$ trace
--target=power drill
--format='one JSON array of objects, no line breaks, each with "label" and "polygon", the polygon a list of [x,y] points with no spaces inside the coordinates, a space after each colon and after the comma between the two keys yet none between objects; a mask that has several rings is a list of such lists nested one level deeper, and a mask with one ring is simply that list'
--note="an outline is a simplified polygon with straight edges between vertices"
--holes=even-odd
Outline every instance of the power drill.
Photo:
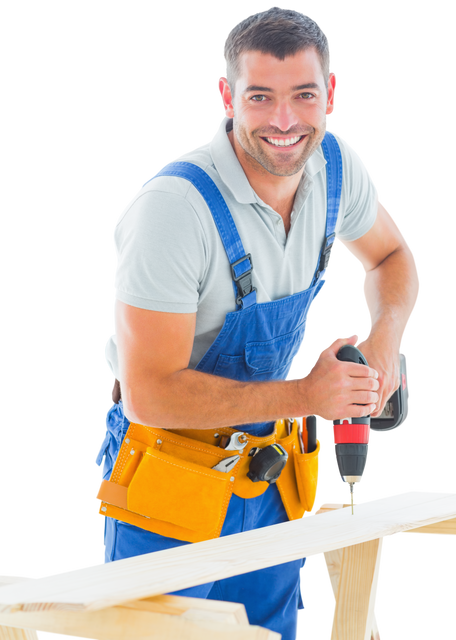
[{"label": "power drill", "polygon": [[[402,351],[400,368],[401,372],[401,384],[388,401],[379,417],[349,418],[334,421],[331,425],[331,440],[336,470],[342,484],[347,484],[348,499],[353,509],[356,499],[356,487],[363,482],[369,460],[372,437],[372,433],[384,435],[396,431],[404,426],[410,416],[410,407],[404,418],[407,402],[412,397],[409,380],[407,385],[407,377],[410,378],[410,369],[406,355]],[[282,446],[276,443],[262,449],[252,448],[249,455],[253,456],[247,476],[253,482],[265,481],[274,484],[288,460],[288,454]],[[312,453],[317,447],[317,442],[320,437],[320,422],[317,416],[306,416],[307,450],[305,452],[300,434],[301,453]],[[230,436],[221,436],[218,446],[227,450],[242,451],[247,443],[247,439],[243,433],[239,431]],[[367,361],[359,349],[351,345],[345,345],[338,351],[337,358],[346,362],[354,362],[367,365]],[[232,469],[240,459],[240,455],[235,455],[224,459],[212,468],[226,473]],[[294,418],[287,418],[288,429]]]},{"label": "power drill", "polygon": [[[360,481],[363,473],[366,462],[369,438],[370,428],[380,431],[390,430],[398,426],[405,420],[408,410],[408,389],[405,357],[400,353],[400,385],[388,401],[381,415],[374,419],[369,416],[358,418],[346,418],[334,421],[334,431],[336,455],[339,469],[342,479],[350,484],[351,506],[353,516],[353,488],[355,483]],[[337,360],[358,363],[368,366],[367,360],[359,349],[351,345],[346,345],[338,351]]]}]

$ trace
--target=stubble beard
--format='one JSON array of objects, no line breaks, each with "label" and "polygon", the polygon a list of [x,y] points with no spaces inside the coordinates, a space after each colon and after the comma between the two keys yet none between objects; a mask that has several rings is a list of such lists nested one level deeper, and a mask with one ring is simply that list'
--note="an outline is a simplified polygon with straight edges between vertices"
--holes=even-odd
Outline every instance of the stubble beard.
[{"label": "stubble beard", "polygon": [[[294,131],[291,129],[287,132],[266,132],[263,130],[253,130],[248,136],[246,129],[239,124],[234,117],[233,122],[233,129],[237,140],[253,166],[257,163],[270,174],[283,177],[294,175],[300,171],[311,156],[322,142],[325,132],[325,128],[326,122],[318,131],[313,128],[309,131]],[[304,143],[301,153],[296,159],[294,156],[294,150],[290,150],[289,154],[282,154],[281,160],[278,161],[267,154],[266,149],[262,146],[269,143],[258,140],[261,137],[271,137],[286,134],[291,136],[302,135],[308,135],[307,139]]]}]

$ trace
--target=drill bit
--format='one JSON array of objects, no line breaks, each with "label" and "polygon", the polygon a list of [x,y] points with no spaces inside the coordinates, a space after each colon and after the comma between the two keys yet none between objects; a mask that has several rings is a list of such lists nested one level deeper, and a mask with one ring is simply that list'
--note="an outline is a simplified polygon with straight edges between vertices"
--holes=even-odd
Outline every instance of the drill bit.
[{"label": "drill bit", "polygon": [[350,482],[346,484],[348,485],[347,486],[348,502],[351,504],[352,508],[352,516],[353,514],[353,506],[355,505],[356,501],[356,483],[354,482]]}]

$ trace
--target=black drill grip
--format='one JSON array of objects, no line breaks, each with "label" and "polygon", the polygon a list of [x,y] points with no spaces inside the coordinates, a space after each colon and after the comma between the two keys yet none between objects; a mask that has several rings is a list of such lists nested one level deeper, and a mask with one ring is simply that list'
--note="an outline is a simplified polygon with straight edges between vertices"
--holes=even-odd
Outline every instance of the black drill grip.
[{"label": "black drill grip", "polygon": [[352,345],[346,345],[341,348],[337,354],[337,359],[341,361],[357,363],[362,364],[368,366],[368,362],[360,350]]},{"label": "black drill grip", "polygon": [[[346,362],[351,362],[368,366],[367,360],[360,350],[352,345],[344,345],[339,351],[336,356],[338,360]],[[359,418],[352,418],[352,422],[355,423],[365,424],[367,419],[370,425],[370,416]],[[340,421],[334,421],[335,423]]]}]

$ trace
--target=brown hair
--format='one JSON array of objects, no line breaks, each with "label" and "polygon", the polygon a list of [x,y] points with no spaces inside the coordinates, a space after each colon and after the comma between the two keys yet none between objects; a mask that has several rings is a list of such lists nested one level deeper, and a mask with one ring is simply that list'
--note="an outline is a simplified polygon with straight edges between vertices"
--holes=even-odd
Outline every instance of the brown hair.
[{"label": "brown hair", "polygon": [[320,58],[321,66],[326,85],[327,87],[329,76],[329,51],[327,38],[316,23],[308,17],[296,11],[274,7],[266,11],[248,17],[232,29],[225,43],[225,57],[227,64],[227,79],[233,95],[234,88],[239,72],[239,60],[242,53],[248,51],[257,51],[274,56],[280,60],[309,48],[315,48]]}]

